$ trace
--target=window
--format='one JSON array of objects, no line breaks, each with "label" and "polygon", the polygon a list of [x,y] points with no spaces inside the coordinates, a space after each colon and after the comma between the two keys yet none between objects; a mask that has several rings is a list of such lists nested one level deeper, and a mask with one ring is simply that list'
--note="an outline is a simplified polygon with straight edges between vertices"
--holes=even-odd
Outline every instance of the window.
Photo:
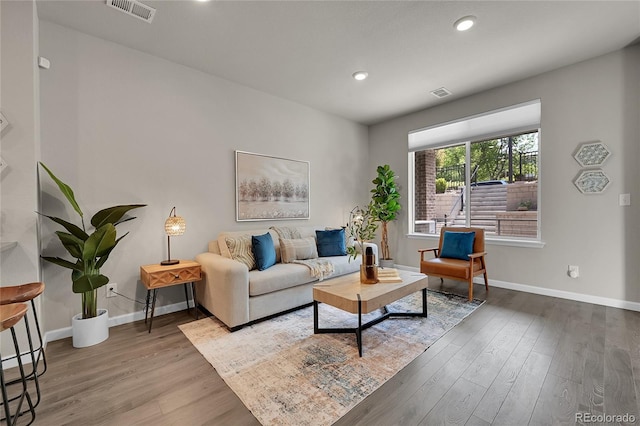
[{"label": "window", "polygon": [[540,240],[539,192],[538,188],[540,101],[535,101],[409,133],[409,157],[411,200],[412,208],[409,212],[410,234],[439,234],[441,227],[447,225],[482,227],[489,239]]}]

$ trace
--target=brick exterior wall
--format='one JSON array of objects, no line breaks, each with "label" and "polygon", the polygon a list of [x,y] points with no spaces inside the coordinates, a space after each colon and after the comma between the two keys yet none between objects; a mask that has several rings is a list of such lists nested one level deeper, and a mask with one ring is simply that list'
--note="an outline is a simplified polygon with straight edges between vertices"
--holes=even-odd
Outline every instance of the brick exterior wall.
[{"label": "brick exterior wall", "polygon": [[[435,213],[435,217],[443,220],[445,215],[451,215],[451,209],[461,196],[459,191],[454,192],[447,192],[443,194],[436,194]],[[455,217],[460,208],[460,204],[458,204],[456,211],[454,211],[452,215]]]},{"label": "brick exterior wall", "polygon": [[[436,165],[435,150],[427,150],[415,152],[415,210],[415,220],[433,220],[436,216],[436,189],[435,185],[436,173]],[[416,225],[414,231],[417,232],[427,232],[427,225]]]},{"label": "brick exterior wall", "polygon": [[538,187],[537,182],[514,182],[516,183],[509,184],[507,188],[507,211],[517,211],[520,203],[524,201],[531,201],[533,204],[530,210],[537,210],[537,197]]},{"label": "brick exterior wall", "polygon": [[508,212],[500,212],[496,213],[496,218],[499,223],[499,230],[496,226],[496,234],[503,236],[512,236],[533,237],[537,236],[537,211],[510,211]]}]

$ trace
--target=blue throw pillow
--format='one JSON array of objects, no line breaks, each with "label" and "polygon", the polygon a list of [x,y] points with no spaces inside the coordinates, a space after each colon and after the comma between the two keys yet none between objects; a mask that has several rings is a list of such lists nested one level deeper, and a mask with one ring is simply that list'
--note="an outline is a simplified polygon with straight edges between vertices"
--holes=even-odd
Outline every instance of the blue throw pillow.
[{"label": "blue throw pillow", "polygon": [[475,232],[457,232],[445,231],[440,257],[445,258],[452,258],[464,260],[469,260],[469,254],[473,253],[473,247],[475,236]]},{"label": "blue throw pillow", "polygon": [[339,256],[347,255],[344,229],[337,229],[335,230],[316,230],[316,236],[318,256],[320,257]]},{"label": "blue throw pillow", "polygon": [[261,271],[265,270],[272,266],[276,263],[276,253],[272,238],[269,232],[263,235],[252,236],[252,248],[256,263],[257,269]]}]

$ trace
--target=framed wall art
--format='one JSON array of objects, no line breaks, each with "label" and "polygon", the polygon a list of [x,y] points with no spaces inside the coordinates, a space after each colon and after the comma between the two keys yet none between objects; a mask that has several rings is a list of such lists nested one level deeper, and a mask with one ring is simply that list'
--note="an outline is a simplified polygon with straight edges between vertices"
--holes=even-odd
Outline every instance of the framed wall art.
[{"label": "framed wall art", "polygon": [[601,166],[611,154],[611,153],[607,146],[601,142],[598,141],[594,142],[589,142],[579,145],[574,156],[575,160],[583,167],[592,167]]},{"label": "framed wall art", "polygon": [[574,180],[575,185],[582,194],[598,194],[604,192],[612,180],[600,169],[586,169],[581,171]]},{"label": "framed wall art", "polygon": [[1,111],[0,113],[0,131],[3,131],[9,124],[9,123]]},{"label": "framed wall art", "polygon": [[235,151],[236,173],[236,221],[243,221],[286,220],[295,219],[310,219],[310,162],[302,161],[240,151]]}]

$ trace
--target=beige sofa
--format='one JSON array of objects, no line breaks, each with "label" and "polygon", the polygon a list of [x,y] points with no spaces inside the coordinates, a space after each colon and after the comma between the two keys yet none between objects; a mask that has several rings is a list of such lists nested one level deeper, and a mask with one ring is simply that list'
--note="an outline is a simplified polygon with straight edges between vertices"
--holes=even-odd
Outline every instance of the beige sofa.
[{"label": "beige sofa", "polygon": [[[277,233],[269,228],[253,230],[221,233],[216,240],[210,242],[208,252],[197,255],[195,260],[202,265],[203,280],[197,284],[197,302],[234,331],[254,321],[313,303],[312,287],[319,280],[313,277],[310,268],[302,264],[290,263],[281,263],[280,241]],[[245,235],[260,235],[270,232],[276,251],[276,264],[265,270],[249,270],[246,265],[232,258],[226,241],[227,237],[235,238]],[[329,278],[359,271],[361,256],[354,260],[344,256],[323,257],[331,262],[335,270]],[[315,237],[315,231],[326,229],[322,227],[307,227],[296,227],[302,237]],[[377,245],[367,242],[365,246],[371,246],[377,259]]]}]

